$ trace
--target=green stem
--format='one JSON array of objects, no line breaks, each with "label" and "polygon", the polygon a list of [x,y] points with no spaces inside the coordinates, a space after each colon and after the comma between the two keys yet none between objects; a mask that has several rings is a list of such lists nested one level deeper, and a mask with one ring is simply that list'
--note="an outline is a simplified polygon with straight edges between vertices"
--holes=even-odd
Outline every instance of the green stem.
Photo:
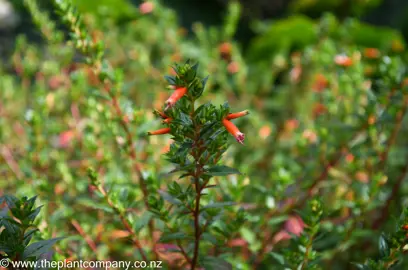
[{"label": "green stem", "polygon": [[301,268],[301,270],[306,269],[307,265],[309,261],[309,254],[312,248],[313,240],[314,236],[312,234],[312,237],[311,235],[308,243],[306,247],[306,251],[304,257]]}]

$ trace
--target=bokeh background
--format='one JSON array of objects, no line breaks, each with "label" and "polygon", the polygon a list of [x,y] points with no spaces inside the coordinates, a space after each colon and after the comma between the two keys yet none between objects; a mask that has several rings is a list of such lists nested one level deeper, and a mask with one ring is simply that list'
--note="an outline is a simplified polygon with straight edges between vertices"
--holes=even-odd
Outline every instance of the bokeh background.
[{"label": "bokeh background", "polygon": [[[254,20],[268,20],[282,18],[295,14],[304,14],[312,18],[319,18],[324,12],[332,12],[340,18],[345,18],[351,16],[356,16],[374,25],[387,26],[401,31],[405,38],[408,34],[408,23],[406,17],[408,10],[408,3],[403,0],[393,0],[383,1],[379,0],[357,1],[330,0],[326,1],[314,0],[257,0],[255,1],[241,1],[243,12],[240,21],[240,28],[235,37],[246,45],[255,34],[250,22]],[[227,10],[228,0],[195,1],[175,0],[161,1],[166,6],[176,11],[179,24],[190,30],[193,23],[199,21],[207,25],[218,25],[222,23],[224,14]],[[26,11],[23,7],[22,1],[16,0],[2,0],[1,34],[2,40],[2,50],[21,33],[27,34],[35,40],[40,39]],[[83,2],[81,10],[96,13],[109,13],[113,16],[119,16],[121,20],[131,19],[131,12],[120,10],[121,2],[105,0],[99,3],[100,7],[96,7],[91,4],[87,4],[88,0]],[[127,1],[134,6],[140,5],[141,1]],[[50,3],[45,0],[42,5],[46,6]],[[8,6],[12,3],[12,9]],[[105,9],[111,11],[103,11]]]},{"label": "bokeh background", "polygon": [[[171,142],[167,136],[147,138],[146,132],[161,127],[151,112],[162,107],[169,94],[164,76],[172,73],[171,64],[188,60],[200,62],[200,75],[210,75],[202,103],[210,101],[218,105],[228,100],[234,110],[251,110],[250,116],[235,122],[246,135],[245,147],[240,147],[231,137],[231,147],[223,158],[228,166],[239,168],[243,175],[216,178],[217,189],[209,193],[209,201],[234,201],[249,214],[246,224],[226,242],[218,242],[217,233],[203,247],[211,251],[211,244],[227,247],[228,251],[223,258],[233,265],[233,269],[280,269],[282,258],[295,270],[297,255],[286,251],[290,237],[301,234],[304,226],[297,213],[303,209],[307,200],[317,196],[322,200],[325,212],[321,227],[322,235],[313,247],[320,253],[315,269],[354,269],[351,262],[363,262],[367,258],[379,259],[378,238],[381,232],[391,233],[408,197],[408,188],[405,182],[407,170],[407,90],[406,41],[408,37],[408,2],[404,0],[258,0],[244,1],[210,0],[206,1],[168,0],[147,2],[122,0],[73,0],[93,37],[104,42],[108,59],[123,82],[119,86],[118,99],[134,138],[136,152],[151,191],[164,190],[171,179],[178,179],[167,173],[173,168],[163,157]],[[61,235],[73,237],[58,243],[56,257],[61,258],[138,258],[137,253],[126,240],[128,236],[106,203],[95,194],[87,175],[89,166],[96,169],[115,202],[126,210],[136,231],[147,240],[146,224],[153,217],[143,207],[141,190],[136,184],[124,145],[125,135],[99,88],[97,80],[84,62],[84,57],[70,46],[67,30],[49,0],[37,1],[41,13],[34,16],[36,10],[21,0],[0,0],[0,195],[38,196],[43,208],[39,221],[42,240]],[[176,268],[178,258],[169,246],[162,245],[162,258]],[[216,225],[223,229],[234,218],[234,211],[225,211],[225,218]],[[97,245],[93,249],[78,231],[78,225]]]}]

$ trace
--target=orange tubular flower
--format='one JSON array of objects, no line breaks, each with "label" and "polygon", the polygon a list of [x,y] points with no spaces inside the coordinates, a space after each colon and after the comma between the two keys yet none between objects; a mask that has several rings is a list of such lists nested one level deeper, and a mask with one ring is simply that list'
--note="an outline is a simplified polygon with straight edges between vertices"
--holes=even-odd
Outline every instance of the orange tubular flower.
[{"label": "orange tubular flower", "polygon": [[148,135],[157,135],[168,134],[170,132],[170,128],[164,128],[154,131],[148,132]]},{"label": "orange tubular flower", "polygon": [[249,114],[249,112],[250,111],[247,110],[243,111],[235,113],[231,113],[226,116],[226,119],[229,120],[230,120],[242,117]]},{"label": "orange tubular flower", "polygon": [[238,142],[242,144],[243,144],[244,138],[245,138],[245,134],[241,132],[240,131],[233,123],[226,119],[223,119],[222,122],[228,132],[233,135]]},{"label": "orange tubular flower", "polygon": [[183,97],[187,92],[187,88],[186,87],[182,87],[180,88],[176,88],[176,89],[170,97],[169,97],[165,103],[166,105],[166,109],[173,107],[177,101]]}]

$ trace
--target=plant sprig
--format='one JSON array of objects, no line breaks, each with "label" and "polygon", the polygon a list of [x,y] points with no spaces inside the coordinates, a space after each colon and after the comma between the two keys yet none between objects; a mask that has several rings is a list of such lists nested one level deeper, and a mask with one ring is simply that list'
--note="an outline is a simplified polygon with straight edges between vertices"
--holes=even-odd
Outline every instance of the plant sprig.
[{"label": "plant sprig", "polygon": [[[193,247],[187,260],[193,269],[199,266],[203,266],[206,262],[200,254],[201,241],[204,235],[208,233],[221,213],[218,208],[222,209],[234,204],[230,202],[209,202],[203,203],[204,198],[208,193],[208,189],[216,187],[210,184],[211,179],[216,176],[225,176],[233,174],[241,174],[238,170],[219,164],[222,155],[228,148],[228,132],[233,135],[239,143],[243,143],[244,135],[230,120],[248,115],[248,111],[236,113],[231,113],[227,102],[218,107],[208,102],[196,108],[196,102],[203,94],[207,78],[202,79],[198,75],[198,64],[193,65],[188,61],[182,65],[175,64],[174,68],[176,76],[165,76],[173,92],[166,102],[161,111],[156,109],[155,113],[167,127],[148,133],[154,135],[171,134],[174,141],[170,146],[170,150],[166,155],[168,160],[176,166],[173,171],[181,174],[181,178],[189,179],[187,188],[183,189],[176,181],[169,184],[167,192],[161,191],[162,199],[158,199],[153,196],[150,200],[150,210],[167,223],[174,217],[186,220],[192,218],[193,233],[190,237],[182,230],[162,236],[162,240],[170,239],[179,241],[187,239],[193,239]],[[222,232],[228,232],[224,237],[238,230],[239,226],[245,219],[243,215],[239,213],[235,225]],[[165,210],[163,199],[171,203],[171,210]]]}]

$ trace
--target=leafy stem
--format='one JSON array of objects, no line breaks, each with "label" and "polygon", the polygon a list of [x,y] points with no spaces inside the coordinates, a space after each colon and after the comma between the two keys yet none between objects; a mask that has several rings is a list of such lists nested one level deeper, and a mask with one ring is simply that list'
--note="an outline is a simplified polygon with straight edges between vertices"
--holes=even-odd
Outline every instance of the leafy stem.
[{"label": "leafy stem", "polygon": [[[173,136],[174,143],[170,144],[170,149],[166,154],[168,160],[177,166],[172,172],[184,172],[180,178],[190,177],[191,182],[186,190],[176,182],[168,184],[168,192],[161,192],[162,198],[158,199],[151,196],[149,201],[150,211],[163,221],[168,222],[171,212],[177,215],[177,226],[183,225],[183,221],[178,218],[188,215],[190,221],[185,223],[193,226],[193,233],[189,236],[182,230],[174,232],[170,229],[160,237],[163,242],[175,241],[192,270],[196,269],[200,264],[200,243],[205,240],[217,245],[221,242],[214,236],[209,233],[208,238],[203,239],[204,232],[208,233],[213,217],[220,216],[224,204],[213,203],[202,207],[203,190],[207,188],[212,176],[225,176],[231,174],[240,174],[238,170],[226,166],[216,165],[221,157],[228,147],[228,137],[226,131],[233,135],[238,142],[242,144],[245,136],[230,120],[244,116],[248,114],[247,110],[235,113],[229,113],[229,103],[225,103],[218,108],[211,103],[207,103],[196,108],[195,102],[203,93],[207,78],[202,79],[197,76],[198,64],[190,65],[188,60],[184,65],[174,64],[175,76],[165,76],[172,93],[166,101],[162,110],[155,110],[155,115],[160,118],[167,127],[148,132],[149,136],[169,134]],[[226,224],[214,231],[227,238],[246,220],[241,210],[237,216],[236,224]],[[193,250],[190,255],[182,248],[180,242],[185,239],[192,239]],[[166,209],[163,199],[175,206]],[[219,258],[208,258],[225,264],[229,264]],[[204,225],[199,221],[203,218],[207,219]],[[203,260],[203,264],[209,262]],[[205,208],[205,215],[202,213]],[[230,202],[224,205],[228,206]]]},{"label": "leafy stem", "polygon": [[[195,239],[194,248],[194,252],[192,261],[191,265],[191,269],[195,269],[198,261],[200,240],[202,231],[201,230],[199,221],[200,211],[200,207],[201,193],[203,189],[206,185],[206,182],[200,187],[200,178],[202,174],[203,169],[203,165],[200,163],[200,159],[201,153],[199,145],[200,142],[199,137],[199,133],[200,127],[195,123],[194,118],[195,111],[194,100],[192,100],[191,105],[192,109],[191,118],[195,126],[195,134],[194,145],[196,145],[197,152],[193,154],[196,167],[194,174],[194,181],[196,193],[195,203],[195,207],[193,212],[194,220]],[[194,148],[192,152],[194,153]]]},{"label": "leafy stem", "polygon": [[[120,100],[118,94],[122,79],[119,74],[118,70],[114,69],[108,60],[106,60],[103,43],[90,35],[77,11],[72,5],[70,1],[61,0],[63,1],[54,1],[57,10],[60,14],[65,24],[69,27],[72,40],[76,49],[80,51],[86,58],[86,62],[88,66],[92,71],[94,76],[98,78],[97,82],[101,88],[108,96],[111,109],[113,113],[124,133],[126,138],[126,153],[132,164],[132,171],[137,179],[142,192],[143,200],[146,210],[149,207],[148,202],[149,190],[145,178],[143,174],[141,165],[137,158],[134,144],[134,140],[130,125],[126,120],[126,116],[120,105]],[[151,236],[153,239],[154,225],[153,221],[149,221],[149,228]]]},{"label": "leafy stem", "polygon": [[107,203],[110,207],[118,216],[121,222],[130,235],[131,239],[131,240],[137,248],[143,260],[147,261],[148,259],[144,251],[140,242],[136,237],[136,235],[137,235],[135,231],[132,227],[129,221],[126,217],[123,211],[112,201],[108,193],[101,183],[97,180],[96,172],[91,169],[89,169],[88,174],[89,177],[98,190],[102,195]]},{"label": "leafy stem", "polygon": [[301,270],[307,269],[307,266],[309,262],[309,257],[312,250],[313,241],[314,239],[314,235],[311,235],[306,246],[306,250],[304,256],[303,262],[302,263]]}]

